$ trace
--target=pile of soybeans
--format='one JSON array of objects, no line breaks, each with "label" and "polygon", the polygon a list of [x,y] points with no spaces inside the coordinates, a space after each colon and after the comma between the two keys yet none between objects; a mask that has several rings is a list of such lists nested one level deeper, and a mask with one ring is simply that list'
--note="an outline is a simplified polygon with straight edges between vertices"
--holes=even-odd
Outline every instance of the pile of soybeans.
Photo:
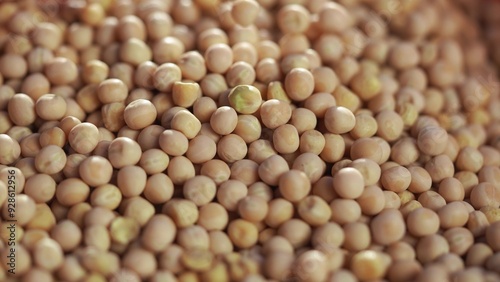
[{"label": "pile of soybeans", "polygon": [[26,0],[0,2],[0,281],[41,282],[279,282],[413,281],[418,282],[500,282],[500,85],[494,61],[499,61],[500,23],[496,9],[483,10],[482,26],[470,7],[481,5],[476,1],[420,0]]}]

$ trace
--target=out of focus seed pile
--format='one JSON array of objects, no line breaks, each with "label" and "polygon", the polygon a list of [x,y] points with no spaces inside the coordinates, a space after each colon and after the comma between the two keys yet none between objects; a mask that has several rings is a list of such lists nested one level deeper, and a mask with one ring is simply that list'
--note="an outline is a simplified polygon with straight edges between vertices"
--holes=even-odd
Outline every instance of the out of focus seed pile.
[{"label": "out of focus seed pile", "polygon": [[[66,0],[41,1],[27,0],[0,3],[0,213],[0,281],[136,282],[306,281],[310,282],[393,281],[486,281],[500,281],[500,87],[490,87],[497,77],[487,54],[500,33],[497,14],[485,12],[484,20],[490,24],[486,32],[451,1],[347,0],[338,1],[318,0]],[[8,274],[8,239],[7,178],[14,171],[16,182],[16,275]],[[498,58],[498,47],[490,54]]]}]

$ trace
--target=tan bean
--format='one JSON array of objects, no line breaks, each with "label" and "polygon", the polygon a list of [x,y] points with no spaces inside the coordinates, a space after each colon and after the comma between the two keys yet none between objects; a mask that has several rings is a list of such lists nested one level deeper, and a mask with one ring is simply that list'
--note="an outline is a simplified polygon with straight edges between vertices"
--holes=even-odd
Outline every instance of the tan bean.
[{"label": "tan bean", "polygon": [[341,197],[347,199],[355,199],[359,197],[363,192],[365,186],[364,181],[363,175],[356,169],[352,168],[341,168],[333,177],[333,187],[336,193]]},{"label": "tan bean", "polygon": [[97,156],[91,156],[81,162],[79,168],[79,174],[82,180],[84,180],[88,185],[93,186],[99,186],[108,183],[111,179],[113,171],[113,167],[109,161],[103,157]]},{"label": "tan bean", "polygon": [[86,154],[92,151],[96,147],[99,140],[99,133],[98,129],[95,125],[85,122],[74,126],[69,133],[68,138],[69,143],[74,150],[82,154]]},{"label": "tan bean", "polygon": [[439,227],[439,223],[440,223],[438,214],[432,210],[425,208],[417,208],[409,213],[407,217],[407,226],[411,234],[415,236],[424,236],[434,234],[438,231]]},{"label": "tan bean", "polygon": [[219,141],[217,145],[217,155],[224,161],[228,163],[233,163],[244,158],[247,154],[248,148],[244,140],[239,136],[235,134],[229,134],[222,137]]},{"label": "tan bean", "polygon": [[361,208],[359,204],[355,200],[349,199],[335,199],[330,202],[331,216],[331,220],[339,224],[344,224],[352,222],[359,220],[362,214]]},{"label": "tan bean", "polygon": [[43,173],[52,174],[62,171],[65,165],[67,160],[66,154],[63,149],[55,145],[50,145],[41,149],[35,158],[35,166],[39,172]]},{"label": "tan bean", "polygon": [[437,234],[433,234],[421,238],[418,242],[416,246],[416,252],[418,260],[422,262],[422,263],[426,263],[432,261],[440,256],[440,255],[448,253],[450,249],[448,242],[443,236]]},{"label": "tan bean", "polygon": [[290,119],[292,115],[292,110],[290,107],[289,103],[276,99],[271,99],[266,101],[261,105],[260,110],[260,115],[263,125],[270,129],[274,129],[281,125],[286,124]]},{"label": "tan bean", "polygon": [[33,260],[35,264],[43,269],[50,271],[52,271],[58,268],[62,265],[64,258],[63,251],[58,243],[52,239],[48,238],[43,238],[36,243],[33,250]]},{"label": "tan bean", "polygon": [[[0,152],[1,150],[0,164],[4,165],[8,165],[13,163],[20,157],[21,153],[21,148],[18,142],[6,134],[0,134],[0,141],[1,147]],[[49,157],[50,156],[45,155],[44,159]]]}]

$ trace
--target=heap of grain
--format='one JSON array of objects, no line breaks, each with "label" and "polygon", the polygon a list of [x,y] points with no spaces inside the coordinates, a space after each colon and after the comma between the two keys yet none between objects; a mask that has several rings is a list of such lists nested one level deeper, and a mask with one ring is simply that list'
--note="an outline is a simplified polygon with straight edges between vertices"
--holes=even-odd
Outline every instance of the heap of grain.
[{"label": "heap of grain", "polygon": [[336,2],[325,0],[108,0],[26,1],[0,3],[0,203],[1,207],[0,280],[31,282],[64,281],[77,282],[313,281],[500,281],[500,90],[484,82],[496,77],[480,27],[450,1],[344,0]]}]

